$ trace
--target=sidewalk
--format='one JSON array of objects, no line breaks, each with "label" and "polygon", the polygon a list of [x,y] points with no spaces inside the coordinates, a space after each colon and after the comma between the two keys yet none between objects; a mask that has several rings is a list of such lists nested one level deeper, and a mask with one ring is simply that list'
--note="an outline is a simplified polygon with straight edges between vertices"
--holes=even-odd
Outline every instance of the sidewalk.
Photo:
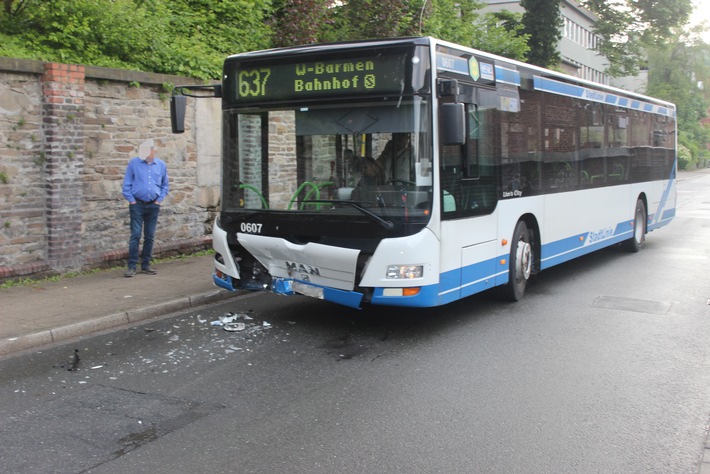
[{"label": "sidewalk", "polygon": [[156,264],[157,275],[138,274],[131,278],[124,278],[124,269],[103,270],[96,273],[49,282],[39,282],[0,290],[0,356],[78,337],[100,331],[135,323],[173,312],[214,302],[238,295],[218,288],[212,283],[213,255],[206,255],[183,258]]}]

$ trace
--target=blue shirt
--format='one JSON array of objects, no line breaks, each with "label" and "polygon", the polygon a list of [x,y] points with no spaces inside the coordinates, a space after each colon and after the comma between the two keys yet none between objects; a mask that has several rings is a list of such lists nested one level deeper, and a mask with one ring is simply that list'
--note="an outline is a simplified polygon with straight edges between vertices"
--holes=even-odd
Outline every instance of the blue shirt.
[{"label": "blue shirt", "polygon": [[154,158],[153,162],[149,163],[136,157],[129,161],[123,182],[122,193],[126,200],[130,202],[134,202],[138,200],[146,202],[162,202],[166,196],[169,190],[167,169],[165,162],[158,158]]}]

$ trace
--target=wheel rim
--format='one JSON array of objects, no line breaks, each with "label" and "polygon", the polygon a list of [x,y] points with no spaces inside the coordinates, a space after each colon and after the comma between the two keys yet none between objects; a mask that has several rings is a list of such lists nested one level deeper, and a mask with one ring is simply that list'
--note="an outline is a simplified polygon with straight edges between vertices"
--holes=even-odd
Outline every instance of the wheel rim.
[{"label": "wheel rim", "polygon": [[641,243],[643,238],[644,225],[643,220],[643,213],[639,210],[636,214],[634,229],[634,238],[637,243]]},{"label": "wheel rim", "polygon": [[532,268],[532,249],[531,245],[527,242],[521,240],[518,244],[516,255],[516,259],[520,276],[525,280],[528,280],[530,276]]}]

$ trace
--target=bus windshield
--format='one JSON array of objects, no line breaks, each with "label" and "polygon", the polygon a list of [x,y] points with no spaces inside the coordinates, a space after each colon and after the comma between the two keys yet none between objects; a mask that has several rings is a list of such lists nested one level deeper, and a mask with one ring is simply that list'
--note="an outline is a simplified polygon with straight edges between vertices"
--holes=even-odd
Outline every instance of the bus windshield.
[{"label": "bus windshield", "polygon": [[247,210],[288,211],[294,213],[363,214],[362,210],[395,221],[427,221],[430,213],[432,190],[432,140],[430,130],[430,105],[424,98],[412,97],[407,99],[373,102],[367,101],[317,105],[257,108],[224,111],[223,190],[222,210],[228,212]]}]

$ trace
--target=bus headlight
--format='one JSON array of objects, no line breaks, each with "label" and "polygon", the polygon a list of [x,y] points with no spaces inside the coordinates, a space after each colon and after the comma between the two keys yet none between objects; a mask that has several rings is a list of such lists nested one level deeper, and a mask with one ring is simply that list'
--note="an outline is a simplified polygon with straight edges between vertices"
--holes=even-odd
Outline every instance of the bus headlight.
[{"label": "bus headlight", "polygon": [[387,267],[386,278],[389,279],[409,279],[422,278],[423,274],[423,265],[391,265]]}]

